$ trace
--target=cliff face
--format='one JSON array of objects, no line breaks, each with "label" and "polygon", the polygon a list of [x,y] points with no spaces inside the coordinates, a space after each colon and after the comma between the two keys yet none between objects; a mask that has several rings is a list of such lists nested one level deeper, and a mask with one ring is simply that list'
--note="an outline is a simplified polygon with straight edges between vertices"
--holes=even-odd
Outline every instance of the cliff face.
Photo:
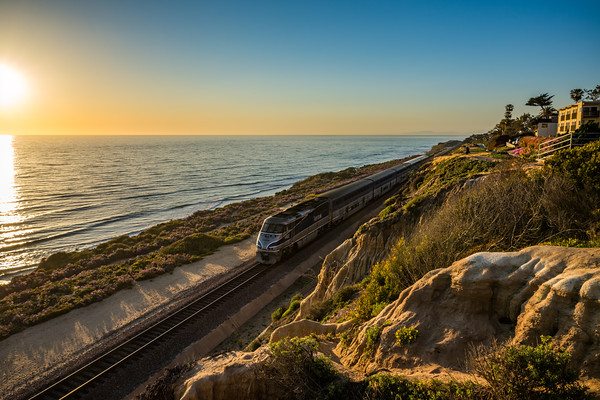
[{"label": "cliff face", "polygon": [[[532,344],[542,335],[552,336],[554,341],[564,347],[572,354],[574,363],[586,375],[600,379],[600,249],[578,249],[558,247],[531,247],[515,253],[478,253],[457,262],[447,268],[432,271],[411,287],[405,290],[398,299],[387,307],[376,317],[361,327],[357,337],[348,348],[342,351],[342,363],[364,370],[372,370],[382,368],[409,368],[425,364],[433,364],[456,370],[464,369],[465,352],[470,344],[486,344],[495,339],[511,339],[513,344]],[[416,343],[401,346],[396,343],[395,332],[402,327],[414,327],[420,332]],[[380,339],[371,355],[367,348],[367,329],[383,326]]]},{"label": "cliff face", "polygon": [[362,232],[360,230],[352,238],[347,240],[327,256],[324,261],[320,272],[317,285],[314,291],[302,301],[296,321],[303,319],[310,313],[311,307],[317,303],[332,299],[341,288],[352,285],[359,282],[367,276],[372,266],[386,258],[393,246],[397,244],[409,225],[408,218],[403,216],[369,224],[369,228]]},{"label": "cliff face", "polygon": [[[314,291],[302,301],[296,321],[306,318],[315,304],[333,299],[336,293],[344,287],[353,285],[363,280],[371,270],[372,266],[386,259],[395,245],[404,237],[409,237],[417,221],[434,209],[450,194],[457,193],[469,188],[486,178],[486,175],[476,178],[464,179],[452,185],[443,186],[434,193],[428,196],[419,206],[420,211],[416,214],[399,210],[383,220],[375,218],[356,232],[352,238],[347,240],[327,256],[323,262],[317,285]],[[427,189],[426,184],[420,189],[411,195],[415,196]],[[433,179],[428,183],[433,184]]]}]

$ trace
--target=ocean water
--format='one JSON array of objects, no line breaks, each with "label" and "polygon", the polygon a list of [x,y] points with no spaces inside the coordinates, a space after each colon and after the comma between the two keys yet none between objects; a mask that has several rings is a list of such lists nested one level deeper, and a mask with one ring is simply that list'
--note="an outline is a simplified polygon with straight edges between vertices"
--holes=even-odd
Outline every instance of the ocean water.
[{"label": "ocean water", "polygon": [[198,210],[213,208],[255,197],[271,195],[310,175],[385,161],[425,152],[439,142],[463,137],[407,136],[14,136],[0,136],[0,283],[9,281],[14,274],[30,270],[44,257],[56,252],[88,248],[120,235],[137,233],[157,223],[186,216]]}]

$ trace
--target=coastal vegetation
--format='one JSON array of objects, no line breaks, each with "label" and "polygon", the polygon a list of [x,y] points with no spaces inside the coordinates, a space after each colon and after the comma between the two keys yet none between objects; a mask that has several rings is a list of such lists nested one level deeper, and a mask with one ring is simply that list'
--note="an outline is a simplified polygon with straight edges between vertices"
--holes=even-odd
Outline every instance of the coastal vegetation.
[{"label": "coastal vegetation", "polygon": [[[533,168],[523,161],[505,161],[474,165],[470,157],[456,154],[421,171],[413,176],[405,192],[390,198],[379,218],[361,227],[361,231],[377,230],[379,225],[391,219],[408,221],[410,226],[384,261],[374,264],[351,303],[337,304],[330,300],[315,304],[308,317],[323,322],[335,322],[340,315],[353,322],[353,328],[338,335],[341,348],[347,348],[358,338],[361,327],[399,297],[400,293],[432,270],[449,266],[455,261],[480,251],[516,251],[532,245],[547,244],[574,247],[600,247],[600,191],[598,187],[599,141],[579,148],[561,151],[547,160],[544,167]],[[486,383],[464,382],[413,381],[389,374],[378,374],[364,381],[360,398],[425,398],[429,399],[482,398],[488,399],[535,398],[587,398],[586,391],[580,379],[580,372],[570,367],[570,356],[564,349],[554,346],[547,337],[542,337],[537,345],[500,345],[480,349],[471,356],[472,370]],[[382,333],[385,323],[369,326],[365,331],[363,356],[370,358]],[[416,328],[408,326],[394,331],[397,346],[406,346],[416,341],[421,333]],[[446,168],[456,171],[471,171],[458,180],[447,179]],[[405,206],[418,198],[413,206]]]},{"label": "coastal vegetation", "polygon": [[[318,340],[314,337],[288,338],[270,344],[266,361],[259,367],[258,378],[278,387],[289,399],[367,399],[371,400],[404,399],[428,400],[457,399],[584,399],[588,397],[587,391],[580,381],[578,371],[569,366],[570,356],[565,350],[552,345],[547,337],[542,337],[536,346],[515,346],[495,344],[491,349],[480,347],[473,348],[470,354],[470,366],[485,382],[470,380],[463,381],[449,380],[411,380],[389,373],[376,373],[356,382],[334,367],[330,359],[318,353]],[[373,340],[378,340],[381,326],[372,329]],[[407,344],[414,340],[414,331],[408,330]]]},{"label": "coastal vegetation", "polygon": [[280,388],[287,398],[307,400],[318,399],[333,399],[344,393],[342,389],[348,380],[335,370],[330,360],[322,355],[318,355],[318,343],[313,337],[299,338],[295,337],[279,341],[269,345],[269,357],[261,366],[258,372],[258,378],[274,383]]},{"label": "coastal vegetation", "polygon": [[27,275],[17,276],[8,284],[0,287],[0,340],[27,327],[101,300],[121,290],[133,287],[136,281],[146,280],[172,271],[179,266],[196,261],[217,250],[220,246],[244,240],[259,230],[264,218],[283,207],[332,188],[399,164],[404,160],[393,160],[387,162],[311,176],[272,196],[247,200],[212,210],[201,210],[184,219],[174,220],[159,224],[134,236],[121,236],[100,244],[94,248],[71,252],[60,252],[43,259],[36,270]]},{"label": "coastal vegetation", "polygon": [[570,90],[570,96],[572,100],[576,103],[582,100],[597,101],[600,99],[600,85],[596,85],[595,88],[589,89],[584,89],[578,88]]},{"label": "coastal vegetation", "polygon": [[[456,188],[456,182],[440,171],[457,163],[468,164],[459,157],[452,162],[446,161],[421,172],[421,177],[414,177],[412,184],[416,189],[411,196],[397,196],[389,206],[395,212],[385,211],[385,218],[408,218],[415,221],[411,234],[401,238],[391,251],[387,259],[373,266],[369,274],[362,282],[362,290],[352,314],[358,324],[373,318],[388,304],[397,299],[401,291],[410,286],[432,269],[447,267],[458,260],[480,251],[515,251],[525,247],[544,243],[587,246],[600,245],[600,193],[598,189],[598,150],[600,141],[580,148],[564,151],[553,156],[543,169],[527,171],[522,164],[505,162],[484,170],[493,172],[479,178],[471,185],[463,185],[463,189],[444,194],[450,186]],[[481,165],[470,169],[473,175],[462,175],[463,181],[482,172]],[[417,198],[422,207],[406,206],[413,203]]]},{"label": "coastal vegetation", "polygon": [[487,389],[493,398],[500,399],[582,399],[586,398],[586,390],[579,380],[579,371],[569,365],[571,357],[564,348],[558,348],[551,343],[551,338],[547,336],[542,336],[537,346],[520,345],[516,346],[509,346],[496,343],[489,348],[475,347],[471,350],[470,362],[472,369],[488,383]]}]

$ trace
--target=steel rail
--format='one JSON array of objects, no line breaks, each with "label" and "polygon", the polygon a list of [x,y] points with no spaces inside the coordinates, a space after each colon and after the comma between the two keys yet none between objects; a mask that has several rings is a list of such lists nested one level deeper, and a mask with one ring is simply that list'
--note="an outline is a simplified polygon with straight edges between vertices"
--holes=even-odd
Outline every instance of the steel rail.
[{"label": "steel rail", "polygon": [[[245,286],[260,276],[269,268],[265,265],[254,263],[239,275],[237,275],[217,286],[193,301],[174,311],[141,332],[110,350],[105,354],[94,359],[82,367],[57,381],[31,397],[30,400],[51,399],[57,399],[62,400],[76,397],[93,383],[159,340],[166,337],[184,324]],[[134,345],[134,350],[125,348]],[[216,293],[224,289],[226,293]],[[218,296],[211,300],[210,296]],[[201,303],[208,300],[207,304]],[[193,309],[199,305],[199,309]],[[123,355],[118,355],[119,351]],[[191,312],[189,315],[185,312]],[[150,337],[144,338],[145,335]]]}]

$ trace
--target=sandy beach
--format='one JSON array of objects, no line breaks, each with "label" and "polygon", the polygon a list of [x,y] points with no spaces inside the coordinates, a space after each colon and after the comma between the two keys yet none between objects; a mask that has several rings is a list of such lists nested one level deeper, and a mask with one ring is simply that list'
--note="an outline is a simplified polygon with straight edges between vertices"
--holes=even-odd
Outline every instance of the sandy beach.
[{"label": "sandy beach", "polygon": [[15,391],[33,385],[51,374],[59,368],[83,356],[94,347],[109,341],[125,329],[133,327],[169,305],[177,295],[200,284],[217,275],[229,271],[243,262],[254,257],[256,236],[239,243],[222,247],[215,253],[197,262],[177,268],[173,273],[159,276],[151,280],[136,282],[132,289],[123,290],[104,300],[84,308],[74,310],[64,315],[27,329],[11,336],[0,342],[0,391],[3,399]]}]

